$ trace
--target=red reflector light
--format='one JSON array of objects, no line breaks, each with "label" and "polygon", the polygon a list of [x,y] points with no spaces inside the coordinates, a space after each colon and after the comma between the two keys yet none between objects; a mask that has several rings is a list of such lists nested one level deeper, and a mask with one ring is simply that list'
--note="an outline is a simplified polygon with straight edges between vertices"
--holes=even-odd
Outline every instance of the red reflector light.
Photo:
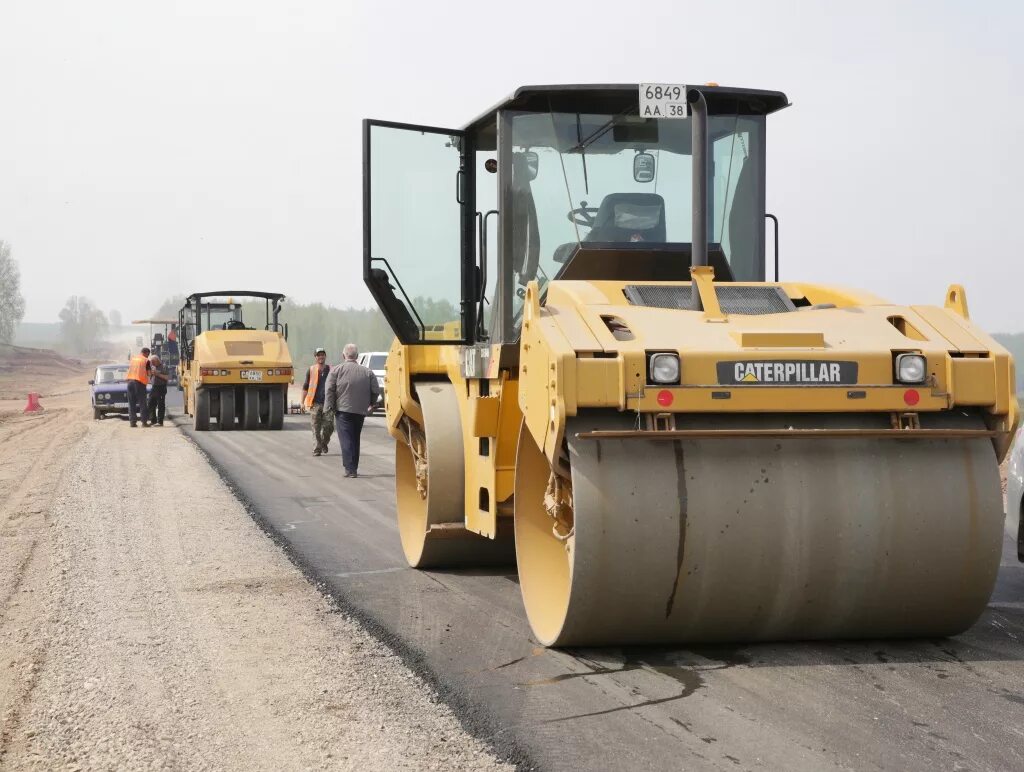
[{"label": "red reflector light", "polygon": [[913,389],[908,389],[903,396],[905,403],[909,406],[914,406],[918,404],[920,400],[920,395],[918,391]]},{"label": "red reflector light", "polygon": [[658,392],[656,399],[659,405],[666,407],[671,405],[674,401],[674,397],[671,391],[666,390],[662,390]]}]

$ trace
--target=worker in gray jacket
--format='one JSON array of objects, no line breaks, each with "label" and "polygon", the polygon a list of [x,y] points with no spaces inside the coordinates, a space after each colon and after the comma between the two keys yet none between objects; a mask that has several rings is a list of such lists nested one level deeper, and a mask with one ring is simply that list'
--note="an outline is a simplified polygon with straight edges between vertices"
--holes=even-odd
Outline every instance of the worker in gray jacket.
[{"label": "worker in gray jacket", "polygon": [[327,377],[324,404],[324,414],[334,415],[337,432],[340,440],[345,477],[357,478],[360,447],[360,436],[365,416],[370,413],[380,393],[380,387],[372,370],[357,363],[358,350],[355,344],[350,343],[344,347],[342,363],[331,369]]}]

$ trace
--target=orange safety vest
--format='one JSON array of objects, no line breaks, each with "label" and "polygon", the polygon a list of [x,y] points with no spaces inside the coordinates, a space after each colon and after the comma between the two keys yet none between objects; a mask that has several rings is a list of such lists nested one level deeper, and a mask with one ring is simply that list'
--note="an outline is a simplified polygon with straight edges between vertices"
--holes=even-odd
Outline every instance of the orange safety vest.
[{"label": "orange safety vest", "polygon": [[140,355],[131,356],[129,369],[125,380],[134,380],[146,385],[148,384],[148,375],[146,367],[149,361],[147,357]]},{"label": "orange safety vest", "polygon": [[312,407],[319,381],[319,364],[315,364],[310,367],[309,384],[304,403],[306,408]]}]

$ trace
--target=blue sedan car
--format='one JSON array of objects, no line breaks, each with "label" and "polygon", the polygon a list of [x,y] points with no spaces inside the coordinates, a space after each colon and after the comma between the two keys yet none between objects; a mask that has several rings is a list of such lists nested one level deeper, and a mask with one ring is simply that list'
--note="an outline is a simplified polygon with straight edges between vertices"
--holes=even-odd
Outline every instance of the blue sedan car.
[{"label": "blue sedan car", "polygon": [[94,411],[94,419],[101,419],[110,414],[128,414],[127,379],[128,364],[106,364],[96,368],[94,379],[89,381],[92,388],[91,400]]},{"label": "blue sedan car", "polygon": [[1017,541],[1018,559],[1024,563],[1024,425],[1018,431],[1015,441],[1011,449],[1007,472],[1007,512],[1011,520],[1016,516],[1018,523],[1018,536]]}]

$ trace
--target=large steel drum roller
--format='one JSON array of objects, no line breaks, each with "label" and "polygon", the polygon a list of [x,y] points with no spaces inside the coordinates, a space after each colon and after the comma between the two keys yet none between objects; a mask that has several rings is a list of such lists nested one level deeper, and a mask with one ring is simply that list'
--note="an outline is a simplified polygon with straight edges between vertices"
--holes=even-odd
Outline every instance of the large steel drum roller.
[{"label": "large steel drum roller", "polygon": [[[571,481],[571,530],[559,529],[544,503],[551,467],[525,428],[520,439],[515,500],[516,542],[521,587],[532,628],[542,644],[553,645],[926,636],[954,635],[968,628],[982,612],[993,588],[1000,558],[1003,520],[996,456],[989,439],[753,438],[661,440],[580,438],[594,430],[634,429],[636,415],[597,413],[570,419],[567,436]],[[735,415],[687,418],[689,428],[780,429],[823,428],[885,430],[887,415]],[[985,429],[980,419],[962,414],[921,416],[922,428]]]}]

